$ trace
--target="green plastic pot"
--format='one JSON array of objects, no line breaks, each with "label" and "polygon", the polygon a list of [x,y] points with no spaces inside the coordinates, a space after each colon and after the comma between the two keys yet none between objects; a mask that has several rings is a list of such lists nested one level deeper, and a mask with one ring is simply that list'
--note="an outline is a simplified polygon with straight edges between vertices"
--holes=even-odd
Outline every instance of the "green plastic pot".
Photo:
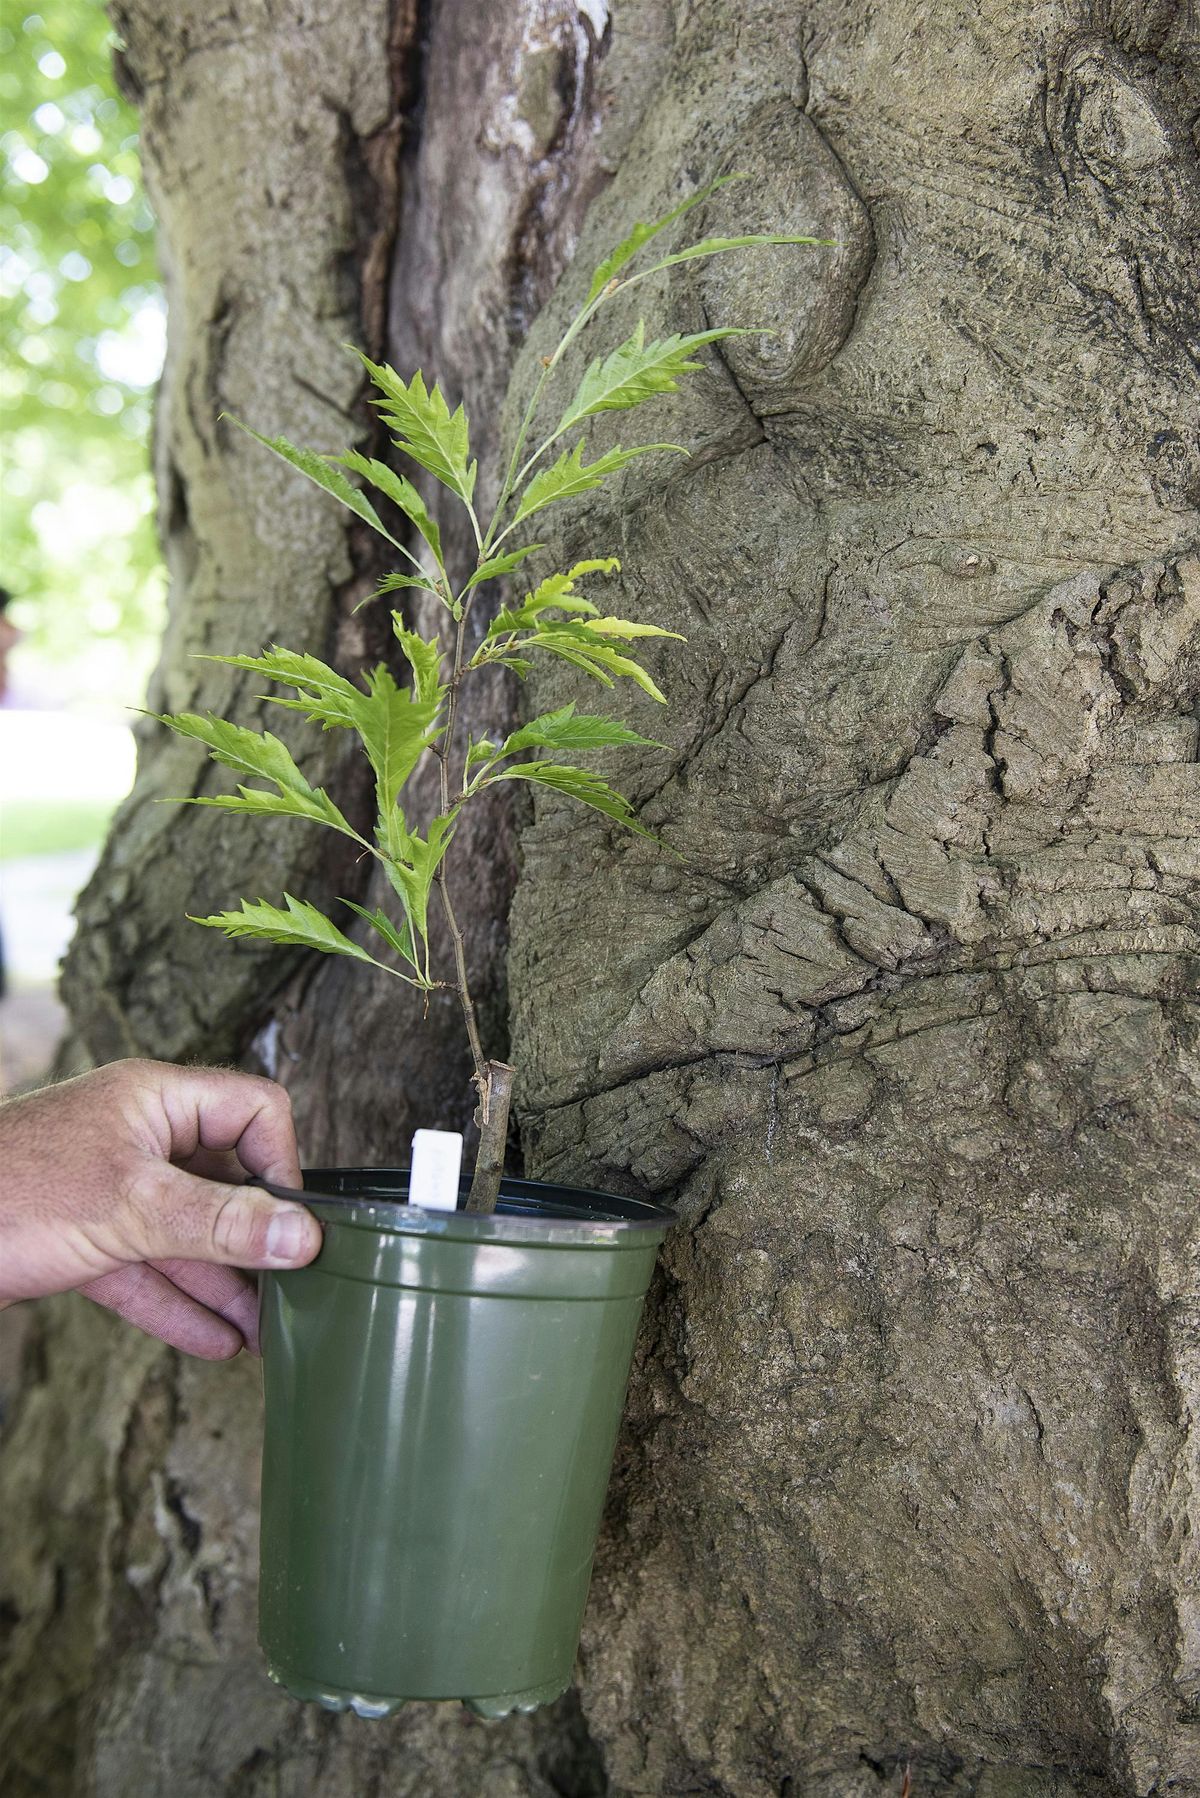
[{"label": "green plastic pot", "polygon": [[651,1203],[523,1180],[505,1180],[495,1215],[427,1211],[406,1205],[407,1172],[357,1169],[308,1171],[303,1195],[271,1187],[280,1197],[302,1198],[325,1226],[323,1250],[308,1268],[261,1277],[261,1330],[265,1397],[259,1633],[271,1677],[296,1697],[365,1716],[384,1716],[405,1701],[457,1699],[486,1718],[535,1709],[569,1685],[643,1298],[672,1212]]}]

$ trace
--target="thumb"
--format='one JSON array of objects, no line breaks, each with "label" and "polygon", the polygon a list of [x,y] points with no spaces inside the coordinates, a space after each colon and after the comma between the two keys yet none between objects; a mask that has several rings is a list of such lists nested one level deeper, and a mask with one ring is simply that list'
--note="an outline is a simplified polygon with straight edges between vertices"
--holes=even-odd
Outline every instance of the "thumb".
[{"label": "thumb", "polygon": [[208,1180],[163,1163],[139,1218],[139,1253],[147,1260],[175,1257],[252,1268],[300,1267],[313,1260],[322,1246],[320,1223],[303,1205],[278,1200],[254,1185],[234,1185]]}]

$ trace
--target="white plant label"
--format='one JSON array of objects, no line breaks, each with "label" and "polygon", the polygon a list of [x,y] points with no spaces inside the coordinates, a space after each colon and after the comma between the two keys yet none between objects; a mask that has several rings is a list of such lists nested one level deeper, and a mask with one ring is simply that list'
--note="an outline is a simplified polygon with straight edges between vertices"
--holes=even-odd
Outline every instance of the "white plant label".
[{"label": "white plant label", "polygon": [[414,1135],[412,1144],[409,1203],[428,1210],[454,1210],[458,1208],[460,1178],[463,1150],[463,1136],[459,1133],[419,1128]]}]

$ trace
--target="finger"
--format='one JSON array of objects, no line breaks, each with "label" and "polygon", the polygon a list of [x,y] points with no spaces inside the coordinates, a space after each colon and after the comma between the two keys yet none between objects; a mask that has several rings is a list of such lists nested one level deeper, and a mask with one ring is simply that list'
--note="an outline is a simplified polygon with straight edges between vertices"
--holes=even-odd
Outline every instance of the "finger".
[{"label": "finger", "polygon": [[235,1186],[203,1180],[168,1164],[148,1157],[129,1192],[129,1241],[125,1246],[125,1258],[155,1261],[177,1258],[249,1268],[299,1267],[312,1260],[321,1248],[321,1225],[304,1206],[279,1200],[251,1185]]},{"label": "finger", "polygon": [[235,1151],[242,1166],[259,1177],[298,1189],[302,1182],[290,1101],[284,1089],[272,1080],[224,1069],[183,1069],[161,1068],[160,1098],[170,1127],[172,1157],[185,1158],[200,1150]]},{"label": "finger", "polygon": [[152,1264],[178,1288],[227,1321],[240,1331],[246,1346],[252,1353],[258,1354],[258,1300],[257,1283],[234,1267],[174,1258],[156,1261]]},{"label": "finger", "polygon": [[235,1356],[245,1344],[241,1330],[183,1292],[156,1269],[143,1265],[125,1267],[102,1276],[79,1289],[87,1296],[154,1337],[186,1353],[209,1360],[226,1360]]},{"label": "finger", "polygon": [[222,1151],[199,1146],[192,1154],[182,1157],[176,1155],[172,1157],[176,1165],[188,1172],[210,1180],[215,1180],[230,1184],[241,1184],[247,1174],[233,1150]]}]

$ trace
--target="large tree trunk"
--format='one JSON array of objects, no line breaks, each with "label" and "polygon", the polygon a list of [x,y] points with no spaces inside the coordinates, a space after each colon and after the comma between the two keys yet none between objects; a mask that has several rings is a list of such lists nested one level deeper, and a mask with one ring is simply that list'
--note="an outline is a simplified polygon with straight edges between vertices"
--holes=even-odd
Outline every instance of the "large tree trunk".
[{"label": "large tree trunk", "polygon": [[[483,819],[460,877],[494,1052],[514,1042],[524,1154],[531,1172],[666,1196],[682,1210],[652,1302],[586,1625],[578,1696],[494,1731],[429,1706],[370,1727],[298,1708],[265,1685],[252,1641],[258,1395],[255,1369],[189,1366],[70,1300],[45,1308],[29,1331],[23,1388],[3,1444],[1,1617],[10,1645],[0,1724],[11,1793],[230,1795],[685,1794],[877,1798],[912,1764],[915,1795],[1041,1798],[1200,1793],[1197,1578],[1197,716],[1200,658],[1196,419],[1197,55],[1184,5],[724,0],[512,0],[210,7],[119,7],[165,241],[173,325],[157,452],[174,601],[155,704],[258,704],[192,652],[282,641],[330,649],[348,669],[385,648],[379,623],[350,612],[377,570],[370,544],[214,421],[221,408],[323,448],[369,433],[347,337],[464,392],[486,450],[500,442],[503,393],[553,341],[599,255],[627,225],[728,167],[753,176],[707,207],[708,229],[818,229],[840,245],[676,269],[612,324],[762,322],[777,334],[733,343],[655,430],[696,453],[568,514],[553,550],[620,554],[629,605],[690,638],[668,663],[671,757],[645,758],[635,797],[677,859],[549,802],[523,830]],[[400,1156],[411,1124],[460,1118],[469,1102],[455,1017],[420,1021],[355,969],[220,947],[181,919],[244,892],[360,895],[365,875],[302,837],[152,804],[205,778],[188,747],[148,731],[138,784],[85,901],[67,981],[77,1056],[253,1054],[292,1087],[309,1156],[350,1161]],[[508,1006],[502,965],[506,900],[516,880]]]}]

